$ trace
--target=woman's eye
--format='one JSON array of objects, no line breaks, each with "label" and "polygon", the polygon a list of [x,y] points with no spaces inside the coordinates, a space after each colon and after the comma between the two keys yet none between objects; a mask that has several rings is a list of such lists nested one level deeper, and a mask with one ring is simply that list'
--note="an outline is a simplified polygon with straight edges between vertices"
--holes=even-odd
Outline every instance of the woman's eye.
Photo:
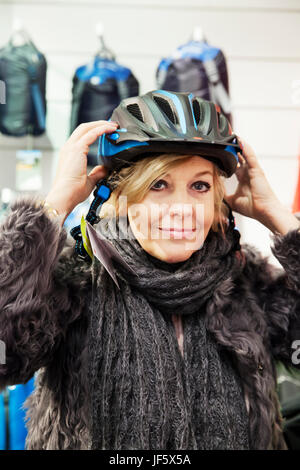
[{"label": "woman's eye", "polygon": [[[201,192],[206,192],[210,189],[211,185],[208,183],[200,181],[196,182],[192,184],[195,185],[197,190],[198,190]],[[200,189],[201,186],[206,188],[205,190],[200,191]]]},{"label": "woman's eye", "polygon": [[159,180],[153,184],[150,189],[158,190],[162,188],[158,186],[161,184],[166,184],[164,180]]},{"label": "woman's eye", "polygon": [[[211,185],[208,183],[201,181],[199,181],[192,184],[196,187],[196,190],[200,192],[206,192],[210,189]],[[153,184],[150,189],[153,190],[158,190],[163,189],[163,186],[161,185],[167,185],[167,183],[163,180],[159,180]],[[201,189],[202,187],[202,191]],[[203,189],[204,188],[206,189]]]}]

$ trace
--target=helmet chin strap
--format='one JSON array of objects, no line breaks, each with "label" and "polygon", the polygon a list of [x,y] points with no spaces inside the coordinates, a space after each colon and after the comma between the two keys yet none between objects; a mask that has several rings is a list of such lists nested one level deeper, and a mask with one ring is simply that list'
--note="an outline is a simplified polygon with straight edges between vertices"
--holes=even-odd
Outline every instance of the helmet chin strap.
[{"label": "helmet chin strap", "polygon": [[227,201],[223,198],[222,202],[228,207],[229,211],[228,218],[230,224],[234,229],[235,225],[235,219],[233,215],[232,210],[230,206]]},{"label": "helmet chin strap", "polygon": [[[94,198],[91,204],[87,215],[85,219],[87,221],[92,225],[97,224],[100,220],[100,219],[96,212],[101,205],[108,200],[113,189],[107,182],[107,178],[103,178],[96,183],[96,187],[93,193]],[[70,232],[71,236],[76,240],[75,249],[78,256],[86,261],[91,261],[91,257],[84,247],[83,239],[83,235],[81,231],[81,224],[72,228]]]},{"label": "helmet chin strap", "polygon": [[233,229],[233,234],[235,239],[234,250],[237,251],[241,250],[240,239],[241,234],[236,226],[235,222],[235,218],[233,215],[232,210],[230,206],[224,198],[222,202],[229,208],[228,221],[229,219],[229,225],[228,229],[231,228]]}]

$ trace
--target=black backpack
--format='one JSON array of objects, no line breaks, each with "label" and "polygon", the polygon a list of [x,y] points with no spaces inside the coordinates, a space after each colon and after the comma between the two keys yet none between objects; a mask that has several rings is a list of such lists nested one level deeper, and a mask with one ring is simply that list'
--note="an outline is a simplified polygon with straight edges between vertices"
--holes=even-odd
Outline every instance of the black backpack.
[{"label": "black backpack", "polygon": [[189,92],[204,99],[212,101],[219,105],[223,113],[232,125],[231,108],[229,94],[229,84],[226,60],[224,55],[221,49],[211,46],[204,40],[199,41],[190,41],[177,49],[172,56],[162,59],[156,71],[157,88],[177,92]]},{"label": "black backpack", "polygon": [[[70,129],[70,134],[81,123],[99,120],[108,120],[113,112],[114,108],[118,106],[121,100],[139,94],[139,84],[131,70],[118,64],[114,59],[104,58],[96,54],[91,63],[77,68],[73,77],[72,96],[72,105]],[[90,148],[88,156],[88,165],[98,165],[97,158],[98,150],[96,141]]]},{"label": "black backpack", "polygon": [[0,50],[0,79],[5,83],[5,104],[0,105],[0,131],[4,134],[17,137],[29,134],[37,136],[45,133],[46,103],[46,78],[47,64],[44,56],[30,40],[19,46],[14,46],[11,39],[7,45]]}]

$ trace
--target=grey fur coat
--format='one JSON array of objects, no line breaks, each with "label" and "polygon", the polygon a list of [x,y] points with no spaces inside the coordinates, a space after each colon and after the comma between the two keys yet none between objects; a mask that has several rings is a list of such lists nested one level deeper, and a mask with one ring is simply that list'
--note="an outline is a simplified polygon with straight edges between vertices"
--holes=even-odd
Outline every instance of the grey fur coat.
[{"label": "grey fur coat", "polygon": [[[74,244],[55,219],[51,219],[34,198],[20,196],[11,206],[10,212],[0,227],[0,340],[6,344],[6,364],[0,364],[0,387],[26,382],[36,373],[36,390],[27,402],[29,418],[27,444],[27,449],[89,449],[89,393],[86,373],[88,369],[86,336],[91,298],[91,271],[89,265],[77,258],[74,253]],[[274,243],[272,251],[284,269],[277,269],[253,246],[246,244],[242,245],[247,261],[237,289],[229,283],[224,292],[218,293],[220,305],[232,291],[229,308],[239,313],[239,295],[247,295],[248,301],[255,305],[259,320],[247,317],[247,312],[240,312],[241,325],[232,327],[227,318],[216,340],[224,344],[236,354],[236,365],[242,378],[244,392],[250,423],[257,424],[260,433],[272,431],[269,449],[287,449],[282,432],[282,421],[276,389],[276,361],[281,361],[288,367],[300,368],[293,359],[293,342],[300,339],[300,232],[291,229],[285,236],[270,234]],[[251,354],[245,354],[245,348],[241,351],[238,346],[242,340],[244,346],[253,340],[249,331],[259,332],[261,338],[259,348],[263,348],[264,354],[263,360],[258,363]]]}]

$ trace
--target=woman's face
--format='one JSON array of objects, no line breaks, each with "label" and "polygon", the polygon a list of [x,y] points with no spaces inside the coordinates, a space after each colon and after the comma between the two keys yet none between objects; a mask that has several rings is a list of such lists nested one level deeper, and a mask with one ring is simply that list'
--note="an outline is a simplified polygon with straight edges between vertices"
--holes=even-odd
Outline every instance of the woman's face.
[{"label": "woman's face", "polygon": [[193,253],[203,245],[214,219],[213,163],[199,156],[194,156],[179,164],[165,175],[155,180],[142,203],[130,205],[128,209],[128,219],[134,235],[144,250],[154,257],[170,263],[174,263],[187,260]]}]

